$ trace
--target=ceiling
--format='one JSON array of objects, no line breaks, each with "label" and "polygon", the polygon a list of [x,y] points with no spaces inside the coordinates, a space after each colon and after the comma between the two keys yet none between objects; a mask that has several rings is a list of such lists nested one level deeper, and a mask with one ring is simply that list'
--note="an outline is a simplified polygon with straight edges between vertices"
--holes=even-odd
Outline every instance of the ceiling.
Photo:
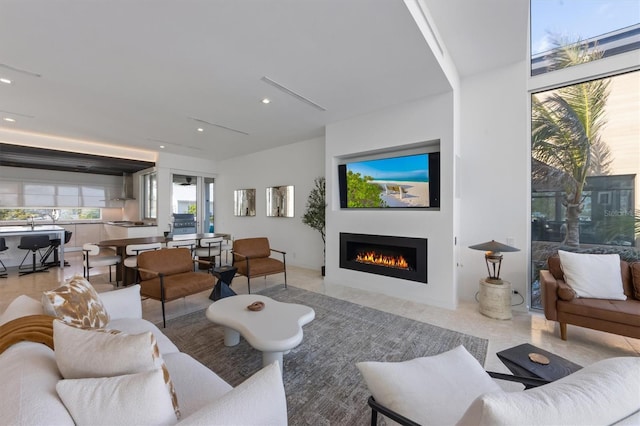
[{"label": "ceiling", "polygon": [[[27,132],[155,151],[163,144],[165,152],[216,159],[225,159],[324,135],[324,125],[398,104],[448,91],[450,87],[403,0],[91,0],[0,0],[0,78],[12,79],[12,84],[0,84],[0,117],[14,118],[15,122],[0,121],[0,132]],[[425,0],[442,40],[462,77],[525,59],[528,0]],[[315,103],[319,108],[267,83],[264,77]],[[261,103],[263,97],[272,100],[268,105]]]}]

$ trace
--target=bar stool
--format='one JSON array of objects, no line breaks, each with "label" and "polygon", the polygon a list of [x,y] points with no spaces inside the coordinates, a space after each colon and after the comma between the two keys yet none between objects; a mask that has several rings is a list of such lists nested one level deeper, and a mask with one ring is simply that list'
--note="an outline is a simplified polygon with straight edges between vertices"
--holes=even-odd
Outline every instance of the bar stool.
[{"label": "bar stool", "polygon": [[[0,270],[0,278],[7,278],[7,269],[1,259],[0,260],[0,265],[2,266],[2,270]],[[8,250],[8,248],[6,245],[5,238],[1,236],[0,241],[0,252],[2,252]]]},{"label": "bar stool", "polygon": [[[50,239],[50,243],[49,247],[45,253],[42,257],[42,265],[48,267],[54,267],[59,265],[59,260],[58,249],[61,245],[61,241],[58,237],[54,239]],[[68,244],[71,239],[72,233],[71,231],[65,231],[64,244]],[[47,262],[52,253],[53,255],[53,261]],[[64,266],[70,266],[68,262],[65,259]]]},{"label": "bar stool", "polygon": [[[19,249],[28,250],[18,268],[20,272],[18,276],[21,276],[38,272],[48,272],[45,266],[37,270],[36,263],[37,263],[36,256],[40,249],[47,248],[50,244],[48,235],[33,235],[29,236],[22,236],[18,247]],[[32,265],[29,271],[27,268],[24,263],[28,256],[30,251],[32,255]]]}]

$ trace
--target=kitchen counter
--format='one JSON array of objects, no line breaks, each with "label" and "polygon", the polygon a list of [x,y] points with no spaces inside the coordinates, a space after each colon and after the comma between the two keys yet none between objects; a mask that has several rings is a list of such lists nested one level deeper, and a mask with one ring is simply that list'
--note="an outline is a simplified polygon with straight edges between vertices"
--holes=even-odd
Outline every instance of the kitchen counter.
[{"label": "kitchen counter", "polygon": [[65,228],[55,225],[36,225],[32,227],[31,225],[16,225],[12,226],[0,226],[0,237],[14,237],[12,238],[7,238],[6,243],[9,248],[7,262],[7,266],[17,266],[21,257],[19,253],[24,251],[18,248],[19,241],[19,237],[30,235],[48,235],[60,239],[62,243],[58,250],[59,255],[60,267],[64,267],[64,246]]},{"label": "kitchen counter", "polygon": [[141,221],[109,221],[105,224],[128,228],[133,227],[153,227],[158,226],[154,223],[145,223]]}]

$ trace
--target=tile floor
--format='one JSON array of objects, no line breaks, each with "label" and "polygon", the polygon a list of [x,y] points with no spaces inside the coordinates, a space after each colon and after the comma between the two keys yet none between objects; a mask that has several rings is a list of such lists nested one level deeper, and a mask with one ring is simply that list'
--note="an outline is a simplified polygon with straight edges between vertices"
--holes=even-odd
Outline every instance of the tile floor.
[{"label": "tile floor", "polygon": [[[513,320],[494,320],[479,314],[477,303],[463,303],[455,310],[448,310],[325,282],[318,271],[289,266],[287,275],[289,285],[321,293],[409,318],[480,337],[488,339],[489,345],[485,368],[492,371],[509,372],[496,356],[495,352],[523,343],[530,343],[582,365],[587,365],[601,359],[620,356],[640,356],[640,339],[627,338],[608,333],[568,325],[569,341],[561,341],[557,323],[547,321],[542,314],[514,312]],[[69,253],[64,256],[71,264],[63,270],[54,267],[47,272],[19,277],[15,268],[10,268],[9,278],[0,279],[0,313],[18,295],[25,294],[38,299],[42,291],[57,287],[60,281],[82,271],[81,253]],[[208,291],[166,304],[167,317],[172,318],[207,307],[211,302],[208,298]],[[112,290],[113,286],[108,283],[108,268],[98,268],[92,271],[91,281],[99,292]],[[143,300],[143,317],[155,323],[161,322],[161,304],[152,300]],[[252,284],[254,292],[266,287],[282,283],[282,275],[277,275],[261,279],[253,279]],[[232,287],[237,293],[247,293],[246,277],[235,277]]]}]

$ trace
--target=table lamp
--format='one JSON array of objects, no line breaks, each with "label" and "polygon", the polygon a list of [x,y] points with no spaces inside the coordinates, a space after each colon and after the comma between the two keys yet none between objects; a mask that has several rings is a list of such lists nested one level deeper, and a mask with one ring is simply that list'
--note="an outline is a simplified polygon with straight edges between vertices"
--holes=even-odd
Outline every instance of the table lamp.
[{"label": "table lamp", "polygon": [[519,249],[491,240],[491,241],[479,244],[469,246],[470,249],[485,251],[485,259],[489,276],[487,278],[487,282],[495,284],[500,284],[504,281],[499,277],[502,259],[503,257],[502,252],[514,252],[519,251]]}]

